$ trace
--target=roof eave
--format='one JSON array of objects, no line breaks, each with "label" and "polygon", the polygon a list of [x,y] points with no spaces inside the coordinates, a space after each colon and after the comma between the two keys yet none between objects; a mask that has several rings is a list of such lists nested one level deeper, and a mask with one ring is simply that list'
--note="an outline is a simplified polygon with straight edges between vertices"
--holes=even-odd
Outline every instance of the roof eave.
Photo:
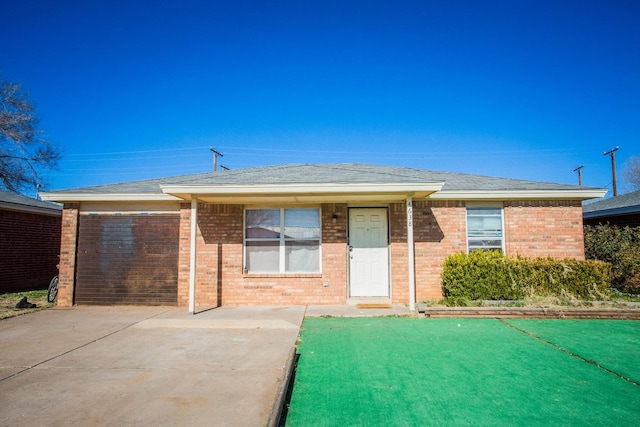
[{"label": "roof eave", "polygon": [[0,209],[4,209],[13,211],[24,212],[53,216],[62,216],[62,208],[51,207],[37,206],[18,204],[6,202],[0,202]]},{"label": "roof eave", "polygon": [[606,209],[587,212],[583,212],[583,218],[597,218],[601,217],[622,215],[629,214],[635,214],[640,213],[640,206],[629,206],[625,207]]},{"label": "roof eave", "polygon": [[280,201],[289,200],[299,202],[342,200],[364,201],[377,199],[426,198],[434,200],[585,200],[602,197],[606,194],[607,189],[526,190],[442,190],[444,182],[421,183],[411,183],[296,184],[215,185],[161,185],[162,193],[93,193],[49,192],[40,194],[42,200],[58,202],[108,201],[174,201],[189,200],[193,197],[206,201],[229,203],[247,201]]},{"label": "roof eave", "polygon": [[240,202],[246,200],[252,201],[263,200],[287,200],[302,202],[340,200],[366,200],[381,199],[386,197],[401,198],[411,197],[424,198],[440,190],[445,182],[433,182],[431,183],[365,183],[337,184],[333,183],[311,184],[263,184],[241,185],[167,185],[161,186],[163,192],[180,198],[184,200],[189,200],[193,197],[207,201]]},{"label": "roof eave", "polygon": [[180,201],[181,199],[170,194],[158,193],[72,193],[61,193],[50,192],[46,193],[39,193],[42,200],[58,202],[62,203],[69,202],[100,201]]},{"label": "roof eave", "polygon": [[442,200],[585,200],[602,197],[606,194],[607,189],[595,189],[579,189],[537,190],[444,190],[430,195],[427,199]]}]

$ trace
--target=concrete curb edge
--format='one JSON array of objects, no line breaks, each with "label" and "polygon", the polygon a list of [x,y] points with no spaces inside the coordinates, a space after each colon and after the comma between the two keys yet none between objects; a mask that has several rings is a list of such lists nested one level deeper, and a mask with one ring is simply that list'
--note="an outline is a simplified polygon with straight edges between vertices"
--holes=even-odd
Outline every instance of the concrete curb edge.
[{"label": "concrete curb edge", "polygon": [[288,390],[293,377],[293,372],[295,368],[295,362],[297,349],[294,345],[290,351],[285,364],[283,367],[283,375],[276,396],[267,424],[268,427],[278,427],[280,424],[282,413],[285,403]]}]

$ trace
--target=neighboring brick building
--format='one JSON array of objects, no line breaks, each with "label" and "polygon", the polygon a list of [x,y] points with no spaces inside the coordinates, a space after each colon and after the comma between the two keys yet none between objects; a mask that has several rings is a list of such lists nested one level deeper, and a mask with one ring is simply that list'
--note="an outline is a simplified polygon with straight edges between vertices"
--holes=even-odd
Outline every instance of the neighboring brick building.
[{"label": "neighboring brick building", "polygon": [[362,300],[408,304],[442,297],[440,275],[444,258],[452,253],[482,249],[496,249],[510,255],[584,258],[581,201],[604,195],[604,189],[363,164],[307,164],[272,166],[66,190],[41,195],[44,199],[64,202],[60,279],[58,304],[171,304],[188,307],[192,313],[196,306],[247,305],[344,304]]},{"label": "neighboring brick building", "polygon": [[46,288],[51,280],[58,272],[56,267],[60,250],[60,241],[62,206],[52,203],[38,200],[5,191],[0,191],[0,272],[0,293],[21,291]]},{"label": "neighboring brick building", "polygon": [[636,227],[640,226],[640,191],[633,192],[589,203],[583,206],[583,217],[585,225],[589,225],[608,224],[614,226],[623,227],[625,226]]}]

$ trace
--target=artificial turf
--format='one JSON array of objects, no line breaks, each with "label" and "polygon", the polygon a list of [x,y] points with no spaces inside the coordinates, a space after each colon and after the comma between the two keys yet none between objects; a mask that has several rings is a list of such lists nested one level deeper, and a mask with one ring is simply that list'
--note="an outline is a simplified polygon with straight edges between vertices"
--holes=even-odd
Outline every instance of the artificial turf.
[{"label": "artificial turf", "polygon": [[542,425],[585,426],[637,426],[640,422],[640,387],[635,379],[640,378],[640,322],[604,321],[457,319],[365,318],[308,318],[304,321],[299,348],[300,357],[286,422],[286,426],[457,426],[461,425],[484,426]]},{"label": "artificial turf", "polygon": [[640,385],[640,321],[600,320],[546,320],[514,319],[507,322],[512,325],[525,331],[529,334],[581,357],[632,381]]}]

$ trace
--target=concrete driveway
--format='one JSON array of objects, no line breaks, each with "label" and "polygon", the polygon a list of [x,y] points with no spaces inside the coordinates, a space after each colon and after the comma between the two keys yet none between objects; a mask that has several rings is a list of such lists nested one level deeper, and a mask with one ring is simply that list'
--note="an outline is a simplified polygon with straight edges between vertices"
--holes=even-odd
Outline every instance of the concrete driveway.
[{"label": "concrete driveway", "polygon": [[267,307],[219,308],[190,316],[185,308],[149,307],[76,307],[68,309],[51,309],[0,321],[0,422],[1,426],[44,425],[60,426],[79,425],[85,426],[210,425],[239,426],[262,426],[266,424],[283,374],[283,369],[291,349],[295,344],[306,307]]}]

